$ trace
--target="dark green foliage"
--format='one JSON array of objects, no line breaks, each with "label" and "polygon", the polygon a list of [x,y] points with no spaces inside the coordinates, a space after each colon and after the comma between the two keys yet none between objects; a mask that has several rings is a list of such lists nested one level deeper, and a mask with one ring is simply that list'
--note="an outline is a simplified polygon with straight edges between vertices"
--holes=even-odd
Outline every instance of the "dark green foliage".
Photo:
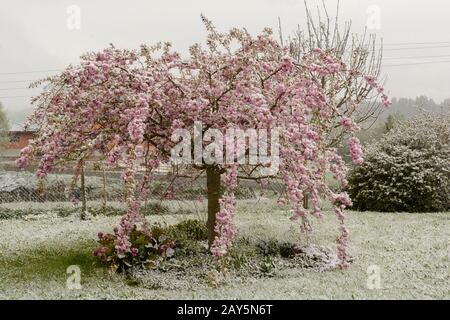
[{"label": "dark green foliage", "polygon": [[161,215],[170,214],[171,212],[170,208],[160,202],[148,202],[150,203],[145,203],[141,208],[141,213],[146,216],[151,215]]},{"label": "dark green foliage", "polygon": [[445,211],[450,208],[450,116],[425,114],[405,122],[400,123],[386,134],[381,140],[369,146],[366,151],[364,164],[353,169],[348,178],[349,184],[347,190],[353,202],[353,209],[364,211],[404,212],[426,212]]},{"label": "dark green foliage", "polygon": [[173,227],[175,232],[178,232],[187,236],[188,237],[198,241],[201,240],[207,240],[207,231],[205,223],[201,222],[198,220],[193,220],[189,219],[181,222]]},{"label": "dark green foliage", "polygon": [[0,220],[9,219],[17,219],[22,218],[28,216],[40,216],[48,214],[55,214],[59,217],[66,217],[75,213],[79,213],[79,209],[75,208],[64,208],[60,207],[54,208],[50,210],[29,208],[25,209],[15,209],[0,207]]},{"label": "dark green foliage", "polygon": [[257,243],[257,247],[260,253],[265,256],[280,256],[284,258],[291,258],[295,256],[296,252],[296,248],[295,244],[287,242],[282,242],[275,240],[264,240]]},{"label": "dark green foliage", "polygon": [[[55,214],[59,217],[67,217],[73,215],[81,215],[81,209],[77,207],[56,207],[49,209],[39,209],[33,208],[19,209],[15,209],[3,207],[0,207],[0,220],[9,219],[18,219],[27,216],[39,216],[49,214]],[[145,206],[141,207],[141,213],[146,216],[149,215],[160,215],[181,213],[186,214],[191,212],[183,211],[171,212],[170,208],[160,203],[149,203]],[[87,210],[91,216],[120,216],[124,214],[124,209],[111,206],[91,206]]]},{"label": "dark green foliage", "polygon": [[170,237],[175,240],[176,249],[175,254],[176,256],[185,255],[190,255],[205,251],[206,249],[202,247],[199,241],[203,241],[207,239],[207,231],[205,223],[201,222],[197,220],[192,220],[188,219],[177,224],[167,227],[167,232]]}]

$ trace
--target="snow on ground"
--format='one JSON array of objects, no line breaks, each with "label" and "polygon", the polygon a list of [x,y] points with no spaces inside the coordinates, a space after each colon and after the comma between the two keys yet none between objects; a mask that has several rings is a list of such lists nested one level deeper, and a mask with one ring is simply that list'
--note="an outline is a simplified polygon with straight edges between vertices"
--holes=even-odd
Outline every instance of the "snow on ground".
[{"label": "snow on ground", "polygon": [[[178,299],[311,299],[315,298],[336,299],[450,299],[449,259],[450,213],[431,213],[421,214],[399,213],[348,212],[348,223],[351,234],[350,251],[354,261],[348,270],[338,270],[322,272],[295,268],[276,273],[274,277],[240,279],[231,278],[217,288],[204,285],[157,289],[152,289],[130,283],[122,276],[109,274],[96,264],[90,253],[95,246],[95,239],[98,231],[110,231],[120,217],[95,217],[88,221],[80,221],[75,217],[59,218],[52,216],[41,219],[28,221],[17,219],[0,221],[0,299],[62,299],[92,298],[97,299]],[[274,238],[291,241],[298,240],[296,225],[289,221],[287,213],[276,209],[273,203],[240,201],[238,218],[239,235],[255,239],[267,239]],[[330,212],[321,221],[314,223],[315,231],[308,239],[300,239],[305,243],[315,243],[332,247],[337,231],[334,215]],[[65,286],[68,276],[66,272],[68,265],[78,265],[81,270],[81,290],[70,290]],[[368,269],[373,270],[374,266],[380,270],[381,289],[370,289],[366,286],[369,279]],[[188,217],[177,215],[153,217],[154,222],[174,223]],[[169,280],[164,273],[157,273],[162,282]]]}]

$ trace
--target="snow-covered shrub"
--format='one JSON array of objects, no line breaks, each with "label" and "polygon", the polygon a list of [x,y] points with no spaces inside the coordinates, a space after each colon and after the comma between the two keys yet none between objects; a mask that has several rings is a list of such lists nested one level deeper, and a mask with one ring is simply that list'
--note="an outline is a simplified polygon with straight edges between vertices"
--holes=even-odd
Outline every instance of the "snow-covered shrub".
[{"label": "snow-covered shrub", "polygon": [[423,212],[440,211],[448,210],[450,206],[450,146],[449,142],[450,130],[450,115],[433,115],[424,113],[407,121],[400,122],[398,126],[390,131],[379,140],[368,146],[365,152],[364,164],[353,169],[349,176],[348,190],[353,202],[353,208],[358,210]]}]

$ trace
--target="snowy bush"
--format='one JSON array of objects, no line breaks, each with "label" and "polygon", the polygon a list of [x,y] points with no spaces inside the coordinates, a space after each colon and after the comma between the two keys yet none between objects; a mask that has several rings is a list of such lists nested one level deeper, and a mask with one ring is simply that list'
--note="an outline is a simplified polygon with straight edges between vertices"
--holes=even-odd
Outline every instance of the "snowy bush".
[{"label": "snowy bush", "polygon": [[449,210],[450,204],[450,147],[449,143],[450,129],[450,115],[433,115],[425,113],[405,122],[400,122],[398,126],[389,132],[380,139],[367,147],[363,165],[352,170],[349,176],[349,183],[348,190],[353,202],[353,208],[359,210],[424,212]]}]

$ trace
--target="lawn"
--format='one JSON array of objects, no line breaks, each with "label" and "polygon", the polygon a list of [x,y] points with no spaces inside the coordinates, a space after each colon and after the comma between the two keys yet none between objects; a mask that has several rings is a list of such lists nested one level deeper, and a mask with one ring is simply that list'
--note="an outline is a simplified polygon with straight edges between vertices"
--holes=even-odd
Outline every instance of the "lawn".
[{"label": "lawn", "polygon": [[[153,275],[158,283],[165,284],[153,287],[134,282],[122,275],[111,275],[90,255],[95,245],[97,231],[111,231],[120,217],[97,216],[88,221],[79,221],[76,216],[58,217],[51,215],[29,219],[9,219],[0,221],[0,299],[77,299],[81,298],[96,299],[319,299],[450,299],[449,259],[450,213],[427,213],[423,214],[358,212],[349,211],[348,224],[351,234],[349,246],[353,261],[349,269],[324,271],[294,267],[277,270],[269,276],[235,277],[230,273],[219,286],[212,286],[201,279],[193,279],[191,274],[181,275],[174,281],[169,273],[159,272]],[[308,239],[298,238],[297,225],[288,219],[288,213],[277,208],[273,200],[261,201],[240,200],[238,207],[238,217],[239,237],[258,241],[266,239],[276,239],[286,241],[298,241],[334,247],[334,239],[337,234],[336,219],[329,211],[322,220],[314,223],[314,232]],[[69,265],[79,265],[81,272],[81,290],[69,290],[65,284],[69,275],[66,271]],[[377,289],[368,289],[368,268],[375,265],[380,271],[381,287]],[[189,217],[196,219],[197,215],[162,215],[149,218],[154,222],[172,224]]]}]

